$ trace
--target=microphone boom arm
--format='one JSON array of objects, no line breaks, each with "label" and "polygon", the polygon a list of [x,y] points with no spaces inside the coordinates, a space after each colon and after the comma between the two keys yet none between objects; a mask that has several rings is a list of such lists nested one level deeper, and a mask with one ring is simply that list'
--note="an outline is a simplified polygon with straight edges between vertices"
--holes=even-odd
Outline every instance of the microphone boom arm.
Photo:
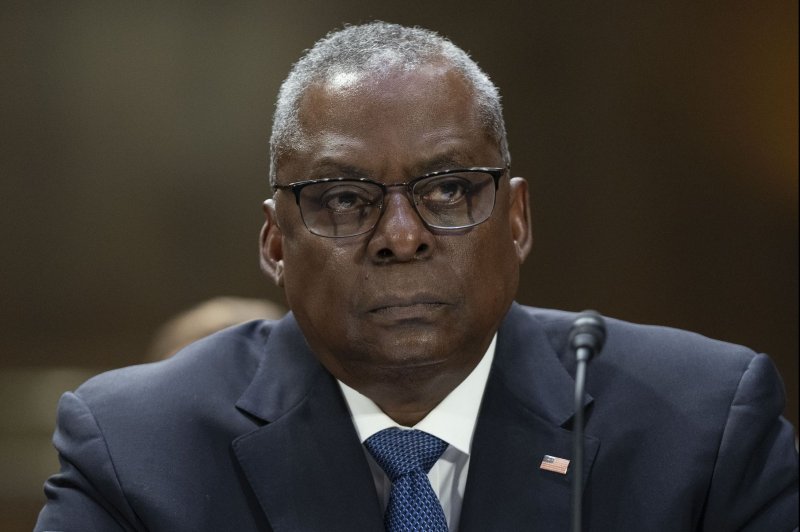
[{"label": "microphone boom arm", "polygon": [[599,353],[604,343],[606,334],[605,323],[601,315],[594,311],[585,311],[580,313],[573,323],[569,337],[569,344],[575,350],[577,362],[575,378],[574,401],[575,413],[573,419],[572,486],[572,499],[571,503],[572,513],[572,532],[582,532],[582,511],[584,444],[583,438],[584,420],[583,406],[585,394],[585,385],[587,364],[591,358]]}]

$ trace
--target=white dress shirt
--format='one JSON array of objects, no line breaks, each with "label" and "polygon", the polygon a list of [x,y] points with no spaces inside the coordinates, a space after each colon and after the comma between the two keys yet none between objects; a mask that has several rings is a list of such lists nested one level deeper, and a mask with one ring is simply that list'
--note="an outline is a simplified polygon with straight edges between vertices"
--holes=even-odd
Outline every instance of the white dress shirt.
[{"label": "white dress shirt", "polygon": [[[472,372],[423,419],[413,427],[403,427],[391,419],[370,399],[340,381],[339,383],[361,442],[383,429],[394,427],[419,429],[450,444],[428,473],[428,478],[442,506],[450,532],[457,532],[469,465],[472,440],[482,398],[494,355],[496,340],[496,334],[486,353]],[[364,448],[379,498],[385,511],[391,488],[390,480],[368,451]]]}]

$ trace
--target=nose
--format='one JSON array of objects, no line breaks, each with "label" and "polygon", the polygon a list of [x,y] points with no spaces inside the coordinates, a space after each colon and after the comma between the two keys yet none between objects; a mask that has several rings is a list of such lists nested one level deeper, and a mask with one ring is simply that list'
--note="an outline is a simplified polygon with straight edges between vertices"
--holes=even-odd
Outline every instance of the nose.
[{"label": "nose", "polygon": [[433,251],[435,243],[434,235],[430,232],[415,210],[408,195],[401,191],[396,190],[386,193],[383,213],[370,238],[368,245],[368,253],[376,263],[408,262],[415,260],[423,260],[429,258]]}]

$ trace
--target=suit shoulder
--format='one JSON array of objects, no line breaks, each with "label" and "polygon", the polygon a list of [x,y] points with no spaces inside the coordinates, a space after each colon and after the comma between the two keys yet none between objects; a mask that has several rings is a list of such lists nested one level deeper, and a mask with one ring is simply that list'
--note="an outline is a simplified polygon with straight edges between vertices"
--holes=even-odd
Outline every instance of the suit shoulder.
[{"label": "suit shoulder", "polygon": [[[614,318],[604,317],[606,324],[606,342],[598,360],[612,358],[619,363],[644,364],[662,363],[670,366],[677,365],[693,365],[732,364],[744,370],[757,355],[755,351],[745,346],[711,338],[695,332],[660,325],[640,324]],[[520,307],[524,312],[541,327],[557,352],[568,355],[567,340],[570,328],[578,313],[574,312],[530,307]]]},{"label": "suit shoulder", "polygon": [[120,368],[97,375],[80,386],[75,392],[93,411],[102,411],[107,408],[117,407],[147,409],[169,408],[170,404],[182,404],[181,399],[188,399],[195,404],[205,396],[222,394],[231,396],[241,393],[251,380],[264,352],[264,345],[273,327],[273,321],[256,320],[231,327],[190,344],[171,357],[161,361]]},{"label": "suit shoulder", "polygon": [[[771,403],[780,404],[783,393],[783,387],[774,365],[768,357],[744,346],[710,338],[694,332],[663,326],[638,324],[612,318],[605,318],[607,331],[605,344],[600,354],[593,358],[588,369],[587,390],[597,398],[610,395],[624,397],[629,410],[635,408],[630,405],[650,396],[649,406],[661,405],[667,408],[678,404],[682,409],[688,405],[725,417],[736,394],[752,380],[754,392],[777,398]],[[529,317],[543,329],[561,362],[571,372],[575,370],[574,354],[567,346],[570,326],[578,313],[539,309],[524,309]]]}]

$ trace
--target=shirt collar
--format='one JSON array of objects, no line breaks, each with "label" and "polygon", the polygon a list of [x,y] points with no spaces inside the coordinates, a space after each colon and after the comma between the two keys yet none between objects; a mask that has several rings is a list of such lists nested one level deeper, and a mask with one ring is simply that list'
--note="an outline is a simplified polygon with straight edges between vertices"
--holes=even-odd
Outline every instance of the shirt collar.
[{"label": "shirt collar", "polygon": [[[470,374],[435,407],[429,414],[413,427],[435,436],[469,456],[472,439],[482,398],[494,355],[497,335],[495,334],[484,356]],[[372,400],[338,380],[357,432],[362,443],[368,438],[381,430],[393,427],[408,428],[399,425],[385,414]]]}]

